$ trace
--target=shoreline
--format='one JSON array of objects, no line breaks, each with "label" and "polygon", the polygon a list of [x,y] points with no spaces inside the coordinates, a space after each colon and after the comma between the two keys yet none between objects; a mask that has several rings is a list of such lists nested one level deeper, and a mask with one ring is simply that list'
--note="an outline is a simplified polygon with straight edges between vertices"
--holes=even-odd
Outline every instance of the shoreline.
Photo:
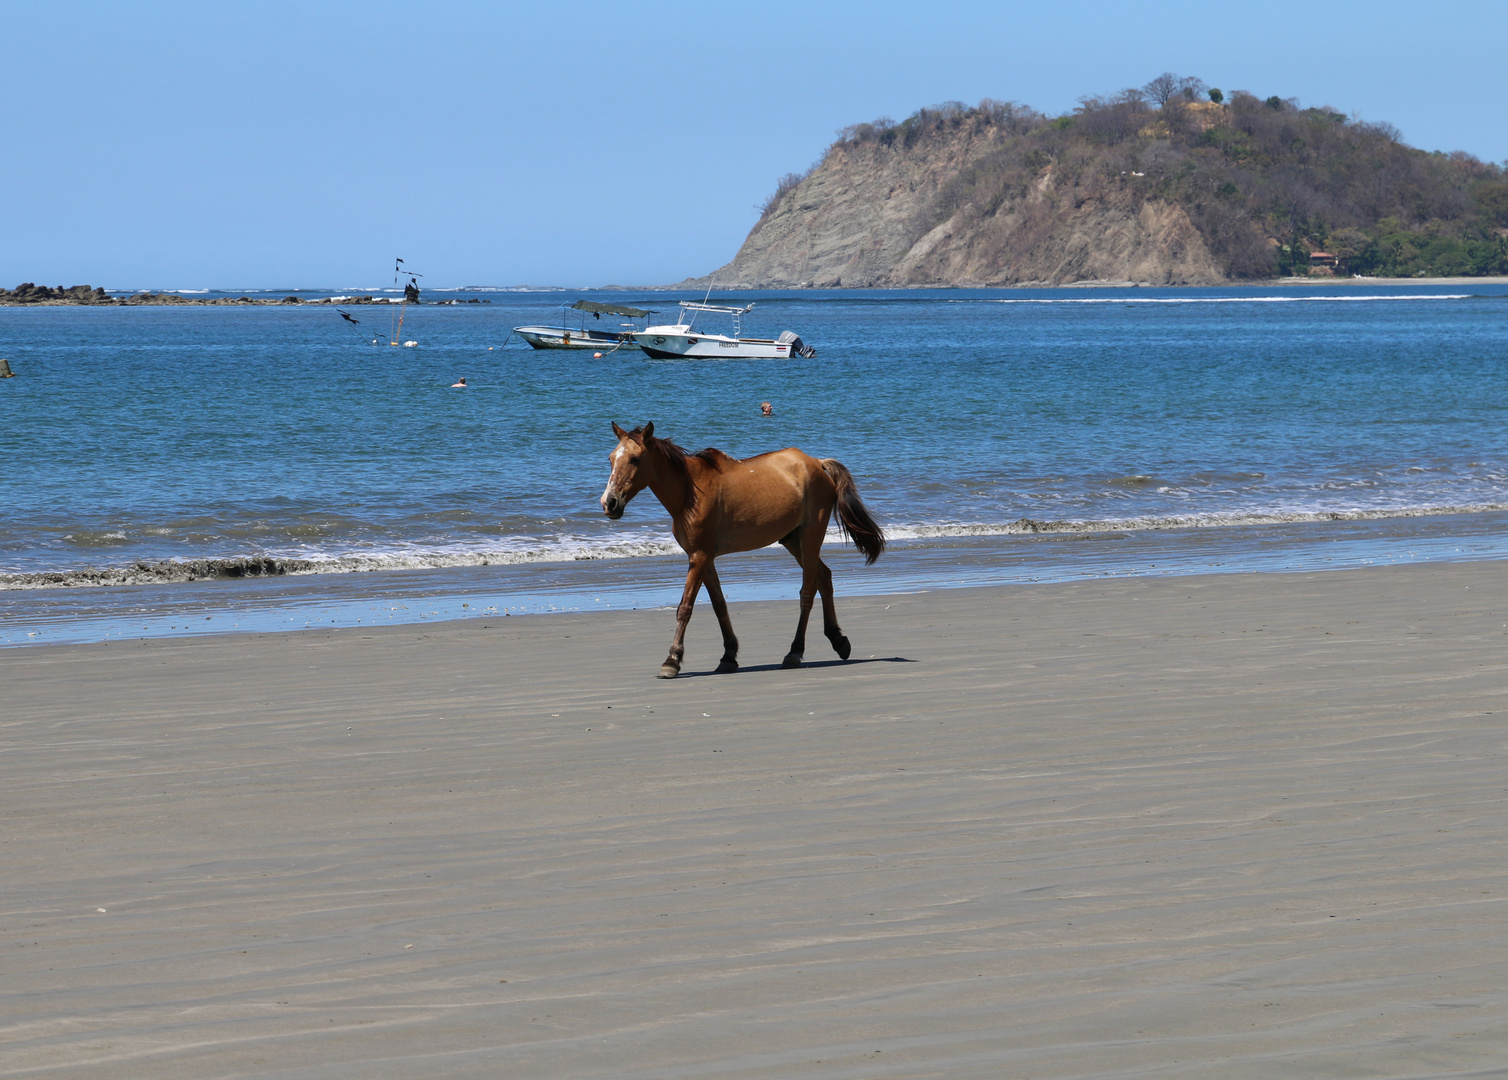
[{"label": "shoreline", "polygon": [[[313,626],[353,628],[520,615],[658,608],[676,603],[684,576],[684,557],[674,553],[560,562],[475,563],[322,573],[289,573],[160,582],[5,590],[0,593],[0,651],[48,644],[296,630]],[[951,535],[895,540],[885,560],[866,568],[848,546],[830,539],[823,556],[832,568],[840,598],[1032,583],[1195,577],[1213,573],[1287,574],[1384,565],[1508,561],[1508,511],[1452,515],[1415,515],[1102,533],[1024,533],[1017,535]],[[751,601],[794,596],[800,577],[784,551],[768,549],[725,558],[719,566],[730,601]]]},{"label": "shoreline", "polygon": [[[139,554],[111,566],[92,563],[50,570],[0,570],[0,593],[58,588],[78,588],[309,575],[435,569],[468,566],[545,566],[583,562],[609,562],[681,553],[670,533],[651,533],[626,541],[617,537],[606,539],[598,549],[581,540],[550,550],[519,551],[515,549],[479,550],[446,562],[401,561],[388,553],[354,552],[321,556],[291,555],[260,551],[236,555],[205,555],[155,559]],[[1366,509],[1223,512],[1172,517],[1043,520],[1025,517],[998,523],[901,524],[887,527],[888,538],[892,543],[965,541],[1002,542],[1023,538],[1104,539],[1151,534],[1199,535],[1216,530],[1299,528],[1332,524],[1413,523],[1435,519],[1505,514],[1508,503],[1483,503]],[[829,551],[841,549],[848,541],[835,527],[825,536]],[[624,548],[657,548],[622,555]]]},{"label": "shoreline", "polygon": [[779,669],[796,610],[792,601],[732,605],[744,670],[707,678],[721,648],[709,610],[692,619],[684,676],[655,680],[674,619],[663,610],[403,627],[59,646],[0,652],[8,704],[0,778],[10,839],[4,901],[10,913],[0,1073],[174,1079],[214,1075],[645,1077],[974,1076],[1233,1078],[1454,1075],[1500,1066],[1508,952],[1497,931],[1508,892],[1500,687],[1508,673],[1508,574],[1501,565],[1455,563],[1314,573],[1130,579],[838,599],[855,658],[839,664],[814,630],[802,670]]},{"label": "shoreline", "polygon": [[[1486,275],[1478,277],[1366,277],[1360,278],[1319,275],[1258,280],[1193,283],[1161,283],[1149,281],[1098,279],[1063,282],[1030,281],[1007,284],[972,282],[885,287],[813,285],[764,285],[736,282],[723,282],[717,286],[724,290],[803,293],[820,292],[896,292],[962,290],[1034,290],[1095,288],[1112,289],[1164,289],[1168,290],[1283,287],[1313,285],[1379,285],[1454,286],[1472,284],[1508,285],[1508,275]],[[671,285],[638,287],[645,291],[697,291],[708,286],[710,278],[704,277],[688,279]]]},{"label": "shoreline", "polygon": [[[0,307],[21,307],[25,308],[66,306],[109,307],[170,306],[291,306],[340,304],[354,306],[399,304],[399,299],[366,295],[304,298],[290,295],[279,298],[255,297],[244,295],[237,297],[188,297],[173,293],[106,294],[101,290],[90,291],[90,286],[78,286],[76,290],[85,290],[81,295],[49,295],[42,299],[16,299],[7,295],[0,295]],[[409,301],[409,305],[420,306],[423,301]],[[74,290],[63,290],[71,294]]]}]

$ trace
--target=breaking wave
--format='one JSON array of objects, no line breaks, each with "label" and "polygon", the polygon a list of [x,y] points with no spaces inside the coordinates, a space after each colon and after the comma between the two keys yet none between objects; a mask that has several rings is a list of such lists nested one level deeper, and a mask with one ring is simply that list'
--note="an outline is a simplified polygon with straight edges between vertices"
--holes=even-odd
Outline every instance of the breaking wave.
[{"label": "breaking wave", "polygon": [[1132,532],[1334,522],[1353,522],[1499,512],[1508,511],[1508,502],[1471,505],[1340,511],[1284,511],[1156,517],[1139,517],[1093,521],[1020,519],[1007,523],[886,526],[887,536],[892,539],[919,539],[978,536],[1020,536],[1050,534],[1086,534],[1116,532]]},{"label": "breaking wave", "polygon": [[[183,583],[207,580],[560,563],[646,558],[681,554],[681,550],[670,536],[602,543],[571,539],[524,549],[444,549],[302,557],[265,554],[218,558],[138,560],[124,565],[0,574],[0,591]],[[1199,530],[1251,526],[1376,521],[1508,511],[1508,503],[1366,510],[1262,512],[1092,520],[1044,520],[1025,518],[999,523],[888,524],[885,531],[890,540],[923,540],[952,538],[1114,534],[1174,530]],[[833,528],[827,540],[842,543],[841,535]]]},{"label": "breaking wave", "polygon": [[0,591],[8,590],[179,583],[208,580],[387,571],[439,569],[457,567],[517,565],[640,558],[680,553],[673,539],[668,537],[598,545],[568,544],[525,550],[442,550],[393,553],[349,554],[315,558],[266,555],[134,562],[117,567],[97,567],[0,575]]}]

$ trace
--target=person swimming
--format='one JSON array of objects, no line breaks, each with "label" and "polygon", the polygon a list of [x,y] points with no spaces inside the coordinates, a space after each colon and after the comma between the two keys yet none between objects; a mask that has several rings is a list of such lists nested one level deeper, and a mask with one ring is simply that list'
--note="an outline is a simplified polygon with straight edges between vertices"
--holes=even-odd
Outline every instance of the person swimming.
[{"label": "person swimming", "polygon": [[467,388],[467,382],[465,377],[460,377],[458,382],[452,384],[452,388]]},{"label": "person swimming", "polygon": [[764,417],[773,417],[773,406],[769,401],[765,401],[760,404],[761,414]]}]

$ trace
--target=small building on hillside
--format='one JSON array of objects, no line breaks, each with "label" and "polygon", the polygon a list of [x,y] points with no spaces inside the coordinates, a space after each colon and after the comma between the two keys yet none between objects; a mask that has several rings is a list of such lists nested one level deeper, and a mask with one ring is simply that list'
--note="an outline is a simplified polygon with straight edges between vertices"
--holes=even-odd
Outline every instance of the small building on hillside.
[{"label": "small building on hillside", "polygon": [[1315,275],[1324,275],[1333,274],[1338,266],[1338,256],[1324,251],[1312,251],[1309,256],[1310,274]]}]

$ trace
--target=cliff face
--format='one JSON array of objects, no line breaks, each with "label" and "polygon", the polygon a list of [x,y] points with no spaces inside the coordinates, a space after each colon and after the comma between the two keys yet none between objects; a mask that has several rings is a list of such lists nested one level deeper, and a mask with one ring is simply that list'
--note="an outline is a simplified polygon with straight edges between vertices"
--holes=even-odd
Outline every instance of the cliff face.
[{"label": "cliff face", "polygon": [[732,262],[702,281],[737,287],[906,287],[940,285],[1064,284],[1083,281],[1133,281],[1154,284],[1213,284],[1227,278],[1182,207],[1119,189],[1119,185],[1084,184],[1078,176],[1065,181],[1053,160],[1032,161],[1014,183],[991,186],[984,198],[961,180],[1009,152],[1010,134],[992,125],[970,124],[939,133],[918,146],[872,141],[839,141],[814,171],[778,200],[751,232]]}]

